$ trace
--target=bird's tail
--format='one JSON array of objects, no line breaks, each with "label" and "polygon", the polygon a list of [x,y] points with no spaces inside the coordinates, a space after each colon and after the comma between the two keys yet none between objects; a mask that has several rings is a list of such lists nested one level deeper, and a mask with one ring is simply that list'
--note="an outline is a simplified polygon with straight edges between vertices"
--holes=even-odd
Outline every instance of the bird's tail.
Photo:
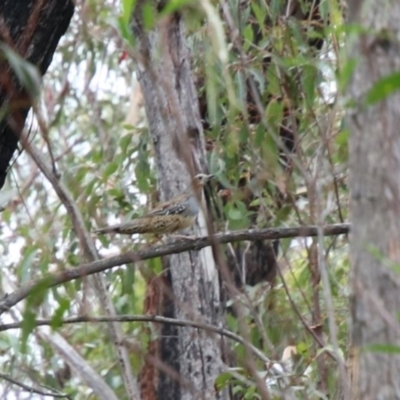
[{"label": "bird's tail", "polygon": [[151,223],[150,218],[142,217],[143,218],[138,218],[134,220],[127,223],[114,225],[106,227],[101,228],[94,231],[94,233],[99,234],[115,233],[131,235],[133,234],[148,233],[149,231],[149,224]]}]

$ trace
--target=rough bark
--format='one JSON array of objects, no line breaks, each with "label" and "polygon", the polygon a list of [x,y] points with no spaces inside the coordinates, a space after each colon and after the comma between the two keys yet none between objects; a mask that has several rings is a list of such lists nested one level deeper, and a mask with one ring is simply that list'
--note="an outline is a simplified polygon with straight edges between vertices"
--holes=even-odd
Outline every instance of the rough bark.
[{"label": "rough bark", "polygon": [[[5,43],[25,59],[37,66],[42,76],[47,71],[59,40],[68,27],[74,11],[74,2],[69,0],[1,0],[0,5],[0,41]],[[10,113],[0,121],[0,188],[3,186],[11,159],[18,145],[18,140],[14,130],[22,128],[29,110],[29,101],[20,101],[25,95],[24,89],[10,73],[7,62],[0,62],[0,107],[10,107]]]},{"label": "rough bark", "polygon": [[368,90],[382,78],[400,70],[400,3],[396,1],[385,1],[366,0],[349,3],[349,18],[351,23],[361,25],[363,32],[350,37],[349,58],[357,63],[347,93],[355,103],[353,108],[348,111],[347,120],[350,130],[351,238],[350,242],[352,299],[351,310],[352,317],[353,367],[353,399],[400,399],[400,354],[396,353],[381,352],[367,348],[372,345],[400,346],[400,327],[398,323],[398,314],[400,310],[400,278],[397,266],[400,262],[400,110],[400,90],[395,91],[380,101],[370,104],[366,101]]},{"label": "rough bark", "polygon": [[[190,183],[190,176],[199,171],[206,171],[204,141],[202,127],[199,114],[197,97],[191,76],[190,55],[186,46],[184,29],[180,16],[176,14],[163,21],[153,31],[146,31],[142,24],[141,2],[137,6],[133,20],[133,31],[138,44],[138,77],[142,87],[145,105],[151,136],[154,144],[156,164],[159,176],[161,200],[168,199],[180,193]],[[175,400],[199,398],[222,398],[222,394],[216,395],[214,387],[215,379],[221,371],[221,352],[217,338],[206,333],[190,329],[167,326],[162,328],[158,351],[161,370],[157,388],[158,398]],[[201,319],[217,325],[221,324],[218,277],[211,251],[206,249],[203,252],[192,251],[163,258],[165,282],[167,286],[163,303],[163,315],[179,318]],[[199,225],[195,229],[200,230]]]}]

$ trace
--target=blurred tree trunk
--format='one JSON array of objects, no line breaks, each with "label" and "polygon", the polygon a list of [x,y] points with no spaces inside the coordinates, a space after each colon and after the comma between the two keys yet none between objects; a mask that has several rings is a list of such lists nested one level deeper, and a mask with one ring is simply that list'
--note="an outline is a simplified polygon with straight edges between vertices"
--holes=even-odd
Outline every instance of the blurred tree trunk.
[{"label": "blurred tree trunk", "polygon": [[[367,93],[373,86],[376,90],[381,79],[400,71],[400,3],[396,1],[365,1],[349,2],[349,23],[362,25],[363,31],[350,39],[349,58],[357,63],[347,93],[355,102],[354,107],[348,111],[347,119],[351,133],[350,142],[351,234],[350,251],[352,268],[351,272],[352,296],[352,337],[354,358],[352,367],[353,389],[352,399],[400,399],[400,355],[398,351],[400,343],[400,327],[398,321],[400,306],[400,278],[398,266],[400,261],[400,93],[398,89],[380,100],[367,102]],[[387,345],[385,351],[367,349],[372,345]],[[382,94],[385,86],[381,84],[376,94]]]},{"label": "blurred tree trunk", "polygon": [[[35,65],[42,76],[47,71],[58,43],[68,27],[74,11],[74,2],[69,0],[49,0],[44,2],[39,0],[1,0],[0,5],[0,41],[18,53],[21,57]],[[6,118],[1,117],[0,124],[0,190],[4,184],[10,161],[18,145],[17,135],[19,130],[23,128],[26,117],[30,108],[30,102],[24,89],[10,73],[8,64],[1,56],[0,69],[0,107],[10,107]]]},{"label": "blurred tree trunk", "polygon": [[[138,44],[138,76],[142,89],[150,132],[154,145],[156,162],[159,178],[161,200],[166,200],[178,194],[190,184],[190,176],[200,171],[206,172],[204,137],[199,113],[197,96],[192,77],[190,55],[186,45],[182,20],[178,14],[172,15],[158,24],[157,28],[151,31],[146,30],[143,25],[142,2],[138,2],[133,20],[133,31]],[[186,328],[165,326],[160,329],[161,338],[158,342],[158,349],[153,352],[153,366],[158,370],[142,374],[141,387],[154,388],[153,393],[142,393],[142,399],[155,398],[177,400],[199,398],[224,398],[221,394],[217,396],[214,386],[215,380],[222,369],[221,351],[218,337],[211,336],[203,331]],[[198,252],[194,251],[163,258],[164,276],[162,280],[164,286],[160,312],[164,315],[182,319],[201,319],[216,325],[222,325],[218,276],[211,250]],[[151,376],[152,382],[143,382],[147,376]]]}]

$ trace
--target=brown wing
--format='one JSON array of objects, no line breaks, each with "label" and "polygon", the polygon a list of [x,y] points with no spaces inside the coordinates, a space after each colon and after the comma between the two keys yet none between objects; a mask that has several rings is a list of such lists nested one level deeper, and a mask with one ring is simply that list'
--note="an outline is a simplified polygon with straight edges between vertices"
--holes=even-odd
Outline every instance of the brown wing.
[{"label": "brown wing", "polygon": [[176,197],[166,202],[162,203],[145,215],[145,217],[150,216],[158,216],[175,214],[179,214],[183,212],[185,207],[184,203],[187,197],[186,193]]}]

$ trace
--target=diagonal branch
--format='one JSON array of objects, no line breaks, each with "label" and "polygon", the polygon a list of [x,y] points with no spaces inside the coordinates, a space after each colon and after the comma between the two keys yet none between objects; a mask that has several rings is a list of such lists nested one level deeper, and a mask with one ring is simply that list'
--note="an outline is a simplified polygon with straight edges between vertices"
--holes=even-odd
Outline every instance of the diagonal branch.
[{"label": "diagonal branch", "polygon": [[[183,240],[165,245],[144,249],[135,252],[131,251],[117,256],[106,258],[85,264],[75,268],[67,269],[59,273],[49,274],[37,280],[31,282],[11,293],[4,296],[0,301],[0,315],[4,312],[30,295],[37,288],[44,289],[56,286],[77,279],[123,265],[162,256],[194,250],[198,250],[216,243],[222,244],[226,243],[242,241],[270,240],[286,238],[305,237],[314,237],[318,235],[318,226],[300,226],[302,227],[240,230],[236,231],[216,234],[212,237],[203,237],[193,240]],[[323,229],[324,236],[331,236],[349,233],[350,228],[349,224],[334,224],[325,226]]]},{"label": "diagonal branch", "polygon": [[64,394],[59,392],[53,391],[45,391],[37,389],[33,387],[29,386],[24,383],[17,380],[5,374],[1,373],[0,374],[0,379],[4,380],[23,389],[24,392],[27,392],[31,394],[37,394],[44,397],[63,398],[69,399],[71,398],[68,394]]},{"label": "diagonal branch", "polygon": [[[117,396],[112,389],[100,374],[94,370],[74,347],[69,344],[65,338],[56,332],[46,329],[44,330],[40,330],[38,334],[42,339],[52,346],[56,353],[74,370],[77,377],[89,387],[90,387],[95,397],[100,400],[118,400]],[[111,322],[109,319],[108,324]]]}]

